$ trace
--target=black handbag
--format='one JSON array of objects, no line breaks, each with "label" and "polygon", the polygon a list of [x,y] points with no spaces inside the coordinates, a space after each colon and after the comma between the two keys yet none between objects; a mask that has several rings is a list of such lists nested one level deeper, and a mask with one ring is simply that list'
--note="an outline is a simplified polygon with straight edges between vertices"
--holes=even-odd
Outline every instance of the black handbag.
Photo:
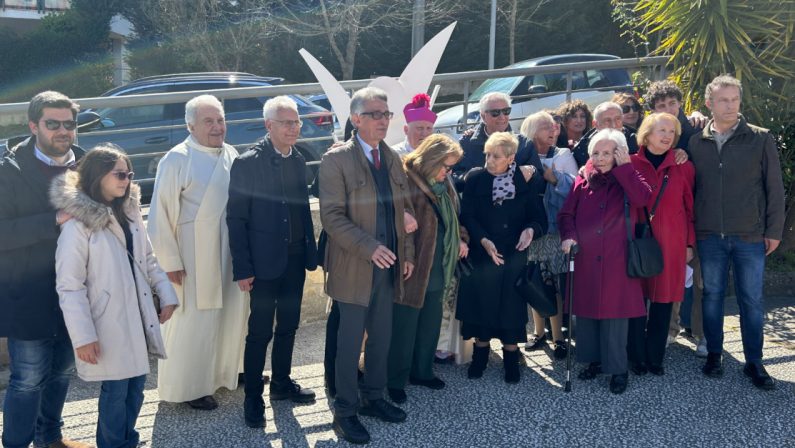
[{"label": "black handbag", "polygon": [[515,284],[518,293],[526,302],[544,318],[557,315],[557,307],[556,288],[554,284],[554,276],[547,271],[543,270],[539,262],[528,262]]},{"label": "black handbag", "polygon": [[625,192],[624,198],[624,210],[627,233],[627,275],[632,278],[647,278],[657,276],[663,271],[664,265],[662,251],[658,242],[654,237],[651,223],[668,181],[667,169],[658,195],[650,213],[647,207],[643,207],[647,222],[637,224],[635,228],[635,236],[633,240],[629,214],[629,201]]}]

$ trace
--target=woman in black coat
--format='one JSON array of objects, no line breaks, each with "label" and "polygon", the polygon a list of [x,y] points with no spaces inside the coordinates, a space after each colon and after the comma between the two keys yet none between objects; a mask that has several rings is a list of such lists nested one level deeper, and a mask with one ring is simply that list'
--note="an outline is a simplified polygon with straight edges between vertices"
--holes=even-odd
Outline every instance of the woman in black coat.
[{"label": "woman in black coat", "polygon": [[541,197],[529,181],[537,174],[533,166],[518,168],[514,160],[518,144],[517,138],[506,132],[491,134],[485,146],[486,167],[474,169],[468,174],[462,200],[461,222],[470,232],[470,259],[474,268],[471,275],[462,279],[456,313],[456,318],[463,322],[461,332],[464,339],[476,338],[473,359],[468,371],[469,378],[480,378],[487,365],[490,339],[497,338],[502,342],[506,383],[516,383],[520,379],[517,344],[526,341],[527,312],[525,302],[515,289],[514,283],[523,271],[527,257],[523,252],[535,237],[539,237],[547,230],[546,218]]}]

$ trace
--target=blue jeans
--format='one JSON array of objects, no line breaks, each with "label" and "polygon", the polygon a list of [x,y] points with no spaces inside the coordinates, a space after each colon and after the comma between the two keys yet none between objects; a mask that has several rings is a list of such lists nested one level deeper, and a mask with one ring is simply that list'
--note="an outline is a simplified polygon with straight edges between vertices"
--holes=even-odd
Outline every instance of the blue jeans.
[{"label": "blue jeans", "polygon": [[141,409],[144,399],[144,390],[146,375],[120,380],[102,381],[99,403],[97,430],[96,438],[98,448],[135,448],[139,441],[139,435],[135,428],[136,421]]},{"label": "blue jeans", "polygon": [[701,264],[704,287],[702,303],[704,332],[707,342],[708,353],[722,353],[723,338],[724,298],[730,262],[733,270],[736,294],[740,313],[741,334],[746,363],[762,363],[764,313],[763,306],[763,278],[765,263],[765,249],[764,242],[747,242],[732,236],[722,238],[717,235],[710,235],[707,239],[697,241]]},{"label": "blue jeans", "polygon": [[692,329],[691,320],[692,311],[693,303],[693,298],[695,285],[685,288],[684,297],[680,307],[679,315],[680,319],[680,325],[685,328]]},{"label": "blue jeans", "polygon": [[61,427],[63,423],[61,416],[67,393],[70,378],[74,368],[74,353],[69,338],[33,340],[21,340],[9,338],[8,343],[11,375],[3,407],[3,424],[2,445],[7,448],[27,448],[32,441],[37,446],[44,446],[62,439]]}]

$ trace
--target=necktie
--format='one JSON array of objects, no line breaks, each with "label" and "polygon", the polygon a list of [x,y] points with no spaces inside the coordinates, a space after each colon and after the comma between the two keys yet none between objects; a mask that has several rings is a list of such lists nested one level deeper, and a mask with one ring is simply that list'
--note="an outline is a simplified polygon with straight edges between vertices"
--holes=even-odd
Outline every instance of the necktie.
[{"label": "necktie", "polygon": [[380,162],[379,153],[378,149],[372,149],[371,152],[373,159],[373,163],[376,169],[376,170],[380,170],[381,163]]}]

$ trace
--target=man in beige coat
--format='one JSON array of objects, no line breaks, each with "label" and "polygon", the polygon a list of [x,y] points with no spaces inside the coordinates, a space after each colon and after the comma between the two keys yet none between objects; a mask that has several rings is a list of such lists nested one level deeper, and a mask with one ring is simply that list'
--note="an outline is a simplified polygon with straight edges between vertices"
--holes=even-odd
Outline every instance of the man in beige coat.
[{"label": "man in beige coat", "polygon": [[[340,313],[336,365],[336,399],[334,405],[334,430],[341,437],[353,443],[367,443],[371,437],[358,420],[357,413],[375,417],[388,422],[403,422],[407,416],[403,411],[384,400],[383,394],[386,383],[387,357],[390,343],[393,301],[403,296],[403,281],[411,276],[414,264],[414,241],[406,236],[404,225],[404,212],[412,212],[406,177],[399,156],[383,141],[393,114],[388,110],[386,93],[376,88],[365,88],[355,93],[351,102],[351,120],[356,129],[353,137],[343,145],[328,152],[323,157],[319,174],[321,219],[329,238],[324,266],[327,274],[326,291],[339,305]],[[357,388],[357,368],[362,338],[366,329],[368,337],[365,348],[365,373],[361,388],[361,408]]]},{"label": "man in beige coat", "polygon": [[218,407],[213,395],[220,388],[235,389],[238,382],[248,314],[248,294],[240,291],[233,279],[226,221],[226,209],[231,166],[238,152],[224,141],[226,129],[223,105],[214,96],[202,95],[186,103],[186,122],[191,135],[183,142],[171,149],[159,162],[149,216],[148,230],[154,250],[163,269],[175,286],[181,306],[162,330],[169,358],[158,363],[158,392],[161,399],[170,402],[187,402],[192,408],[208,410]]}]

